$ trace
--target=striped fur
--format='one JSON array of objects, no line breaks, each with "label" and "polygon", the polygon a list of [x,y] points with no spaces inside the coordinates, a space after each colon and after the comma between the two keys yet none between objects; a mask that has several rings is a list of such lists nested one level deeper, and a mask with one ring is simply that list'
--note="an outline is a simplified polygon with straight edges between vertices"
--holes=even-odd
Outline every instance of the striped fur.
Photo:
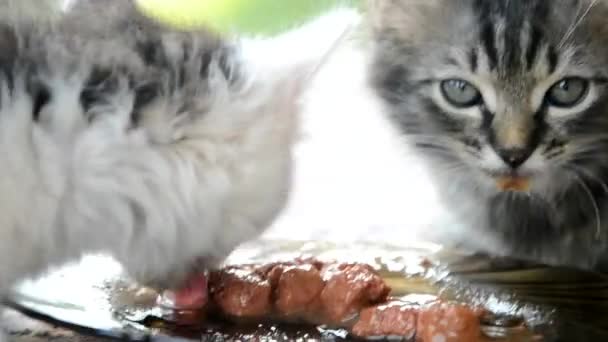
[{"label": "striped fur", "polygon": [[[604,258],[608,255],[608,23],[608,2],[584,0],[371,0],[370,16],[374,45],[371,82],[378,95],[383,99],[392,120],[432,173],[447,205],[464,226],[459,243],[471,248],[552,263],[605,270]],[[480,91],[483,101],[469,108],[456,108],[447,103],[439,88],[442,80],[463,79]],[[568,77],[578,77],[589,82],[588,91],[579,102],[567,108],[558,107],[548,99],[549,88]],[[497,177],[515,175],[531,180],[528,192],[503,191],[497,188]],[[503,157],[506,150],[520,153],[521,165],[508,164]]]}]

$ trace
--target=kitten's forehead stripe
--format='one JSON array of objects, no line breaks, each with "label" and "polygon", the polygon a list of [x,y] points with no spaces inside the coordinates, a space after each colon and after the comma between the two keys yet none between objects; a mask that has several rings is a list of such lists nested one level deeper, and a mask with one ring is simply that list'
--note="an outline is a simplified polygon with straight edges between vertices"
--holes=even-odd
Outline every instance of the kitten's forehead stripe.
[{"label": "kitten's forehead stripe", "polygon": [[469,56],[469,61],[471,72],[475,73],[476,71],[477,73],[478,65],[478,54],[477,49],[473,48],[469,53],[468,58]]},{"label": "kitten's forehead stripe", "polygon": [[559,56],[554,46],[549,46],[547,50],[546,56],[548,68],[548,73],[552,73],[556,71],[559,60]]},{"label": "kitten's forehead stripe", "polygon": [[541,47],[541,42],[542,34],[537,27],[533,26],[530,31],[529,44],[526,49],[526,58],[525,58],[527,66],[527,70],[530,71],[533,67],[538,57],[539,51]]},{"label": "kitten's forehead stripe", "polygon": [[481,42],[486,54],[488,58],[488,66],[490,70],[494,70],[497,66],[498,62],[498,51],[496,45],[496,40],[494,27],[492,23],[487,19],[483,19],[485,22],[482,27],[481,36]]},{"label": "kitten's forehead stripe", "polygon": [[[539,54],[543,47],[544,32],[538,28],[548,18],[550,2],[537,0],[520,1],[474,0],[473,5],[473,10],[479,21],[480,30],[479,39],[489,61],[490,71],[500,67],[503,74],[510,75],[523,69],[531,70],[535,64],[539,62]],[[557,61],[556,54],[547,56],[551,72],[555,69]]]},{"label": "kitten's forehead stripe", "polygon": [[447,57],[446,60],[446,64],[451,65],[455,67],[462,67],[462,63],[459,62],[456,58],[452,57]]},{"label": "kitten's forehead stripe", "polygon": [[[507,69],[517,69],[520,67],[522,59],[522,54],[524,38],[523,34],[525,30],[522,29],[527,25],[526,19],[522,14],[521,8],[522,6],[520,2],[516,2],[512,5],[507,4],[506,11],[504,16],[505,28],[502,30],[503,32],[504,47],[505,51],[503,51],[504,59],[503,63]],[[511,29],[514,27],[520,28],[516,30]]]}]

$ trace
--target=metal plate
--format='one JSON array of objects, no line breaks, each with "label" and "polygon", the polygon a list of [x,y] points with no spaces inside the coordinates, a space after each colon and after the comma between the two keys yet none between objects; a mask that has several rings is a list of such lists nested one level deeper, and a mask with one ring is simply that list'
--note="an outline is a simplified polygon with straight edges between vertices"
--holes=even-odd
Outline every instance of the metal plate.
[{"label": "metal plate", "polygon": [[[492,311],[501,315],[524,317],[527,323],[545,335],[545,340],[608,340],[608,324],[604,318],[608,316],[608,277],[598,274],[534,265],[512,260],[447,251],[435,245],[423,244],[407,248],[363,243],[340,244],[316,242],[259,241],[242,246],[226,263],[233,264],[289,260],[299,256],[312,256],[324,259],[365,262],[377,267],[396,295],[441,293],[451,298],[482,304]],[[120,266],[110,258],[99,256],[88,256],[78,263],[54,271],[39,280],[25,282],[15,289],[9,304],[25,313],[87,333],[130,340],[218,340],[236,338],[243,340],[262,337],[273,340],[315,339],[332,340],[348,340],[344,331],[312,327],[277,325],[272,324],[236,325],[228,322],[201,318],[187,313],[176,315],[157,306],[152,293],[135,294],[140,289],[124,275]]]}]

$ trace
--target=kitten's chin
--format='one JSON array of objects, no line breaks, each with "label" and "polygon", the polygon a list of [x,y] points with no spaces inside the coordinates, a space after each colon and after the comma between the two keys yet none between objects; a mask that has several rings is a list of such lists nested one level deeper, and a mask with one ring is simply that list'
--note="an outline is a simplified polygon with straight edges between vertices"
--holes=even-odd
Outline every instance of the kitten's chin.
[{"label": "kitten's chin", "polygon": [[533,193],[526,193],[511,191],[502,191],[493,196],[489,202],[488,211],[488,221],[491,227],[490,228],[499,234],[504,242],[514,250],[528,254],[534,250],[539,246],[546,243],[551,243],[560,239],[560,234],[552,219],[554,210],[550,203],[540,195]]},{"label": "kitten's chin", "polygon": [[132,273],[133,278],[141,285],[147,287],[160,291],[170,289],[174,290],[188,287],[192,279],[208,272],[216,269],[221,266],[222,260],[215,258],[196,258],[196,259],[189,263],[184,264],[179,267],[174,267],[159,274],[142,273]]}]

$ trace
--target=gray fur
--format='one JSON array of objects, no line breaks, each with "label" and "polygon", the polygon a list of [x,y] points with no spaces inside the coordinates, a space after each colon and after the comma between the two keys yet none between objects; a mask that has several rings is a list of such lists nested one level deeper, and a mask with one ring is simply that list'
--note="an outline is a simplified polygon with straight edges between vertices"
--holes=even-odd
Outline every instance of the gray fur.
[{"label": "gray fur", "polygon": [[[457,215],[467,230],[462,232],[464,244],[471,248],[549,263],[605,270],[604,260],[608,255],[608,22],[608,4],[604,1],[574,0],[378,0],[371,2],[370,13],[374,44],[371,83],[386,105],[392,120],[426,164],[433,175],[447,207]],[[445,104],[436,90],[440,81],[450,78],[464,78],[478,87],[484,97],[483,103],[467,111],[453,109]],[[583,77],[591,82],[587,101],[569,109],[556,108],[547,102],[546,93],[555,82],[569,76]],[[527,193],[498,190],[496,183],[496,175],[515,173],[529,177],[531,186]],[[528,149],[527,160],[515,170],[498,157],[499,150],[510,147]]]},{"label": "gray fur", "polygon": [[[17,171],[6,178],[10,179],[23,172],[23,179],[11,179],[15,185],[23,182],[31,172],[36,193],[29,194],[28,200],[36,202],[38,196],[49,197],[41,207],[32,206],[32,220],[0,224],[0,236],[9,229],[23,230],[44,217],[50,220],[42,230],[56,230],[51,245],[39,244],[33,253],[41,256],[25,273],[17,267],[14,271],[1,267],[0,291],[18,279],[43,270],[50,264],[61,263],[87,252],[108,252],[124,263],[134,277],[144,283],[161,287],[179,284],[194,265],[204,268],[223,258],[237,242],[218,243],[200,254],[180,253],[178,247],[163,251],[163,242],[152,240],[169,238],[174,244],[182,238],[179,229],[191,230],[194,225],[218,225],[219,218],[203,218],[215,205],[196,209],[177,193],[184,189],[162,188],[170,185],[154,178],[181,172],[174,154],[186,159],[186,163],[197,162],[197,147],[181,147],[176,143],[197,144],[200,137],[193,136],[207,114],[215,110],[217,97],[233,96],[249,86],[247,76],[234,74],[241,59],[236,48],[228,48],[233,44],[208,31],[182,32],[160,25],[137,12],[131,0],[114,0],[98,2],[81,1],[68,14],[40,20],[26,4],[15,8],[11,2],[0,3],[11,10],[13,15],[0,23],[0,87],[3,91],[0,106],[5,116],[21,116],[47,146],[39,146],[37,139],[24,137],[14,143],[16,149],[30,149],[24,154],[34,165],[12,164]],[[164,223],[167,235],[147,236],[153,220]],[[123,236],[125,245],[108,246],[107,236]],[[207,237],[222,240],[215,231],[210,230],[193,240]],[[123,194],[115,193],[113,182],[123,182]],[[20,215],[3,206],[0,211],[16,218]],[[5,260],[10,260],[11,250],[4,247],[1,253]],[[98,145],[100,155],[81,150]],[[113,166],[86,165],[105,162],[118,163]],[[158,211],[155,218],[148,210],[155,205]],[[250,236],[255,236],[266,227],[259,226]],[[79,150],[93,158],[78,158]],[[26,147],[21,140],[33,139]],[[137,161],[133,153],[140,153],[141,160]],[[27,243],[14,236],[15,243]],[[17,112],[20,104],[27,112]],[[114,169],[92,171],[97,167]],[[86,227],[103,231],[87,231]]]},{"label": "gray fur", "polygon": [[359,20],[355,10],[339,10],[273,38],[221,37],[207,30],[184,32],[153,22],[138,13],[130,0],[82,0],[65,15],[40,13],[39,0],[0,0],[0,166],[0,296],[4,296],[14,283],[90,253],[106,253],[116,258],[130,275],[143,284],[165,288],[178,287],[192,271],[216,266],[242,242],[257,237],[270,225],[286,203],[290,189],[293,145],[296,137],[300,101],[312,77],[347,30]]}]

